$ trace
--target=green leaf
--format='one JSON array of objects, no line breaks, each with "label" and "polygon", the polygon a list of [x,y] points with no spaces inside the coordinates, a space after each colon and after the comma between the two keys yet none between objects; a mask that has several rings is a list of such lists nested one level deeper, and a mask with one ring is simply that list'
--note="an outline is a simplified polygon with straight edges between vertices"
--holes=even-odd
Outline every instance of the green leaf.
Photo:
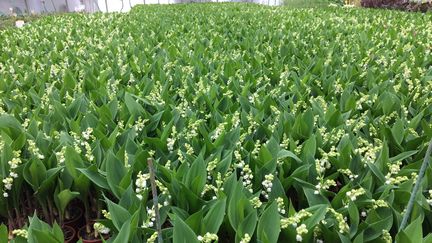
[{"label": "green leaf", "polygon": [[295,122],[293,126],[293,131],[297,138],[308,138],[312,134],[313,126],[313,114],[310,108],[306,112],[296,117]]},{"label": "green leaf", "polygon": [[404,233],[400,235],[400,231],[396,237],[397,241],[400,242],[404,242],[397,239],[399,238],[404,238],[403,234],[406,234],[413,243],[416,242],[422,242],[423,237],[422,224],[422,217],[418,217],[413,221],[402,231]]},{"label": "green leaf", "polygon": [[359,212],[357,206],[353,202],[349,203],[348,210],[350,221],[350,236],[353,237],[357,232],[358,227],[360,218],[359,217]]},{"label": "green leaf", "polygon": [[27,182],[31,185],[34,191],[37,191],[39,187],[43,182],[46,178],[46,169],[44,165],[40,160],[36,159],[31,159],[26,165],[24,169],[24,177]]},{"label": "green leaf", "polygon": [[221,199],[218,199],[216,203],[212,205],[212,206],[204,218],[204,224],[207,232],[213,233],[217,233],[221,224],[222,224],[225,214],[226,201],[226,197],[225,197]]},{"label": "green leaf", "polygon": [[408,151],[398,154],[398,155],[393,157],[389,159],[392,163],[396,163],[395,162],[403,160],[410,157],[418,152],[418,150],[411,150],[413,151]]},{"label": "green leaf", "polygon": [[230,193],[230,197],[228,207],[228,218],[231,225],[234,230],[236,230],[241,222],[242,222],[245,216],[245,214],[249,214],[249,212],[253,210],[253,209],[249,201],[246,197],[243,192],[243,187],[242,183],[237,181],[237,182],[231,185],[234,187]]},{"label": "green leaf", "polygon": [[308,230],[311,230],[324,219],[327,212],[328,205],[324,204],[320,205],[316,205],[312,207],[308,208],[312,211],[312,210],[316,211],[306,220],[305,219],[305,223],[307,226]]},{"label": "green leaf", "polygon": [[316,152],[316,139],[315,135],[312,135],[311,137],[306,140],[302,149],[302,154],[304,161],[310,163],[314,160]]},{"label": "green leaf", "polygon": [[415,130],[418,126],[422,119],[424,115],[424,111],[419,112],[414,118],[413,117],[409,123],[409,128],[411,128]]},{"label": "green leaf", "polygon": [[57,240],[61,242],[65,241],[64,240],[64,235],[62,230],[58,224],[56,223],[58,222],[54,222],[53,226],[52,227],[53,237]]},{"label": "green leaf", "polygon": [[64,80],[64,87],[66,90],[71,91],[75,88],[76,82],[76,81],[72,73],[69,69],[66,69],[65,72],[63,80]]},{"label": "green leaf", "polygon": [[402,120],[401,119],[397,119],[397,120],[391,129],[392,134],[396,142],[400,145],[404,137],[404,124]]},{"label": "green leaf", "polygon": [[202,156],[199,156],[193,161],[192,165],[188,171],[186,178],[185,184],[197,195],[200,195],[202,191],[203,190],[207,179],[207,175],[206,166]]},{"label": "green leaf", "polygon": [[283,149],[281,149],[278,153],[277,158],[279,159],[277,160],[282,160],[289,157],[290,158],[294,159],[295,160],[300,163],[302,163],[302,160],[295,155],[295,154],[290,151]]},{"label": "green leaf", "polygon": [[121,199],[122,191],[120,187],[120,184],[122,180],[126,174],[126,170],[124,166],[110,150],[107,154],[106,164],[107,178],[107,182],[112,191],[117,198],[117,199]]},{"label": "green leaf", "polygon": [[77,192],[73,192],[69,190],[71,189],[65,189],[57,194],[56,197],[58,201],[58,208],[61,214],[64,214],[65,209],[71,200],[78,196],[80,194]]},{"label": "green leaf", "polygon": [[38,230],[39,229],[33,229],[32,232],[34,242],[41,243],[49,242],[52,243],[64,243],[61,241],[57,240],[54,236],[50,234],[50,232]]},{"label": "green leaf", "polygon": [[78,173],[77,168],[83,168],[84,166],[84,164],[80,156],[75,150],[73,147],[69,146],[66,147],[65,156],[65,162],[66,168],[70,174],[73,178],[77,178],[79,175],[79,171]]},{"label": "green leaf", "polygon": [[280,231],[280,216],[277,209],[277,204],[273,201],[266,209],[261,216],[258,223],[257,234],[258,240],[260,240],[264,243],[274,243],[278,242],[279,235]]},{"label": "green leaf", "polygon": [[309,188],[303,187],[304,192],[310,207],[311,206],[322,204],[330,204],[330,203],[327,198],[320,194],[315,194],[314,192],[315,190]]},{"label": "green leaf", "polygon": [[378,169],[376,165],[371,163],[366,163],[367,165],[375,176],[378,178],[381,184],[384,184],[386,180],[385,177],[382,172]]},{"label": "green leaf", "polygon": [[135,115],[143,115],[145,112],[143,108],[132,96],[132,95],[126,92],[124,97],[124,101],[128,110],[129,110],[130,114]]},{"label": "green leaf", "polygon": [[199,210],[187,218],[185,222],[193,231],[199,234],[201,233],[205,233],[204,230],[203,214],[204,214],[203,210]]},{"label": "green leaf", "polygon": [[1,224],[0,227],[0,243],[8,243],[8,230],[6,226],[7,225]]},{"label": "green leaf", "polygon": [[4,131],[10,135],[19,135],[22,128],[20,123],[15,117],[8,115],[1,115],[0,118],[0,131]]},{"label": "green leaf", "polygon": [[239,240],[246,234],[248,234],[251,236],[254,234],[255,230],[258,220],[257,212],[256,210],[252,210],[244,219],[240,224],[238,228],[237,229],[236,235],[236,239]]},{"label": "green leaf", "polygon": [[97,169],[95,165],[91,165],[90,167],[86,168],[77,168],[77,170],[78,170],[94,183],[101,188],[109,190],[110,188],[106,179],[106,177],[101,174]]},{"label": "green leaf", "polygon": [[120,230],[118,234],[114,240],[113,243],[128,243],[129,241],[131,229],[131,219],[129,219],[123,223]]},{"label": "green leaf", "polygon": [[129,225],[130,224],[130,220],[131,215],[130,214],[127,210],[120,206],[121,205],[116,204],[104,196],[105,200],[106,204],[107,202],[108,209],[111,215],[112,221],[117,230],[121,231],[120,230],[122,229],[122,225],[129,220]]},{"label": "green leaf", "polygon": [[173,215],[173,218],[172,216],[174,226],[173,229],[173,243],[199,243],[197,236],[193,231],[180,217]]}]

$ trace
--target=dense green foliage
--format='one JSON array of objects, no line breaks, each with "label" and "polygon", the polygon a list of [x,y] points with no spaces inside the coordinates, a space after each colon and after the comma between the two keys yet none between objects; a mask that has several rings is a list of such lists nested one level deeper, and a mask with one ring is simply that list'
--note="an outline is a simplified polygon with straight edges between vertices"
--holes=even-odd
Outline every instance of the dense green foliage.
[{"label": "dense green foliage", "polygon": [[[260,242],[321,242],[389,242],[397,237],[400,242],[421,242],[432,227],[431,196],[432,176],[430,167],[421,186],[408,229],[396,234],[428,141],[432,136],[431,118],[432,108],[432,15],[411,14],[399,12],[337,8],[317,9],[289,9],[246,4],[192,4],[188,5],[137,7],[128,14],[109,14],[54,16],[45,18],[21,29],[7,29],[0,32],[0,178],[0,211],[5,223],[22,216],[13,209],[24,207],[25,200],[37,201],[39,217],[49,221],[52,211],[61,217],[74,197],[84,202],[87,214],[108,210],[102,223],[111,229],[113,242],[143,242],[154,234],[155,219],[146,159],[155,157],[157,183],[164,240],[176,242],[210,242],[216,235],[221,242]],[[47,233],[42,237],[58,237],[58,226],[54,224],[52,236]],[[429,234],[424,242],[432,242]]]}]

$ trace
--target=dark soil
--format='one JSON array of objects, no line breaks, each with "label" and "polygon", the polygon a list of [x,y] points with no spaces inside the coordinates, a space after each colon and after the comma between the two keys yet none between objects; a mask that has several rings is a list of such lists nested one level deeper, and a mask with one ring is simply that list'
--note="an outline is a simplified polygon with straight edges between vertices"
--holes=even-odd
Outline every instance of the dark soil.
[{"label": "dark soil", "polygon": [[378,8],[391,9],[404,11],[415,12],[425,12],[432,11],[432,3],[424,3],[410,2],[406,0],[362,0],[360,4],[364,7],[371,8]]}]

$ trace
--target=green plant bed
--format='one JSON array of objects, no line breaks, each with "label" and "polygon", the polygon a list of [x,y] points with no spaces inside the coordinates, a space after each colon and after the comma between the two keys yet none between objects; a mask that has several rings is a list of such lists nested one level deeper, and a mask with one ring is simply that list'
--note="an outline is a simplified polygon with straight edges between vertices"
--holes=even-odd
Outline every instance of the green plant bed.
[{"label": "green plant bed", "polygon": [[11,242],[24,242],[24,236],[42,242],[56,242],[64,236],[61,226],[68,224],[80,235],[110,236],[109,242],[156,242],[158,232],[164,242],[319,242],[431,242],[432,169],[427,168],[405,230],[400,231],[399,227],[429,141],[432,137],[431,117],[432,111],[432,47],[431,15],[393,11],[335,7],[297,9],[246,4],[219,3],[136,7],[127,14],[73,14],[43,17],[29,28],[8,28],[0,32],[0,206],[0,239],[13,238]]}]

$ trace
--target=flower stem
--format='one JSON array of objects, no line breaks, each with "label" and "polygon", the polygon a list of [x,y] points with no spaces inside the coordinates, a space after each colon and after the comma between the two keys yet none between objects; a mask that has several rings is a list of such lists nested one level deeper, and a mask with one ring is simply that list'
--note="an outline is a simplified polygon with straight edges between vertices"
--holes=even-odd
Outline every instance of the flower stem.
[{"label": "flower stem", "polygon": [[420,184],[422,180],[430,160],[430,156],[432,151],[432,138],[427,149],[427,150],[421,167],[416,181],[413,189],[412,189],[410,198],[408,204],[406,208],[406,211],[403,217],[401,224],[399,228],[399,232],[403,230],[406,226],[412,210],[414,205],[415,199],[418,191],[420,187]]},{"label": "flower stem", "polygon": [[150,175],[150,179],[152,192],[154,208],[155,210],[156,222],[158,237],[158,243],[162,243],[163,242],[162,238],[161,229],[161,225],[159,212],[158,199],[156,184],[155,179],[155,175],[152,158],[148,158],[147,162],[148,164]]}]

